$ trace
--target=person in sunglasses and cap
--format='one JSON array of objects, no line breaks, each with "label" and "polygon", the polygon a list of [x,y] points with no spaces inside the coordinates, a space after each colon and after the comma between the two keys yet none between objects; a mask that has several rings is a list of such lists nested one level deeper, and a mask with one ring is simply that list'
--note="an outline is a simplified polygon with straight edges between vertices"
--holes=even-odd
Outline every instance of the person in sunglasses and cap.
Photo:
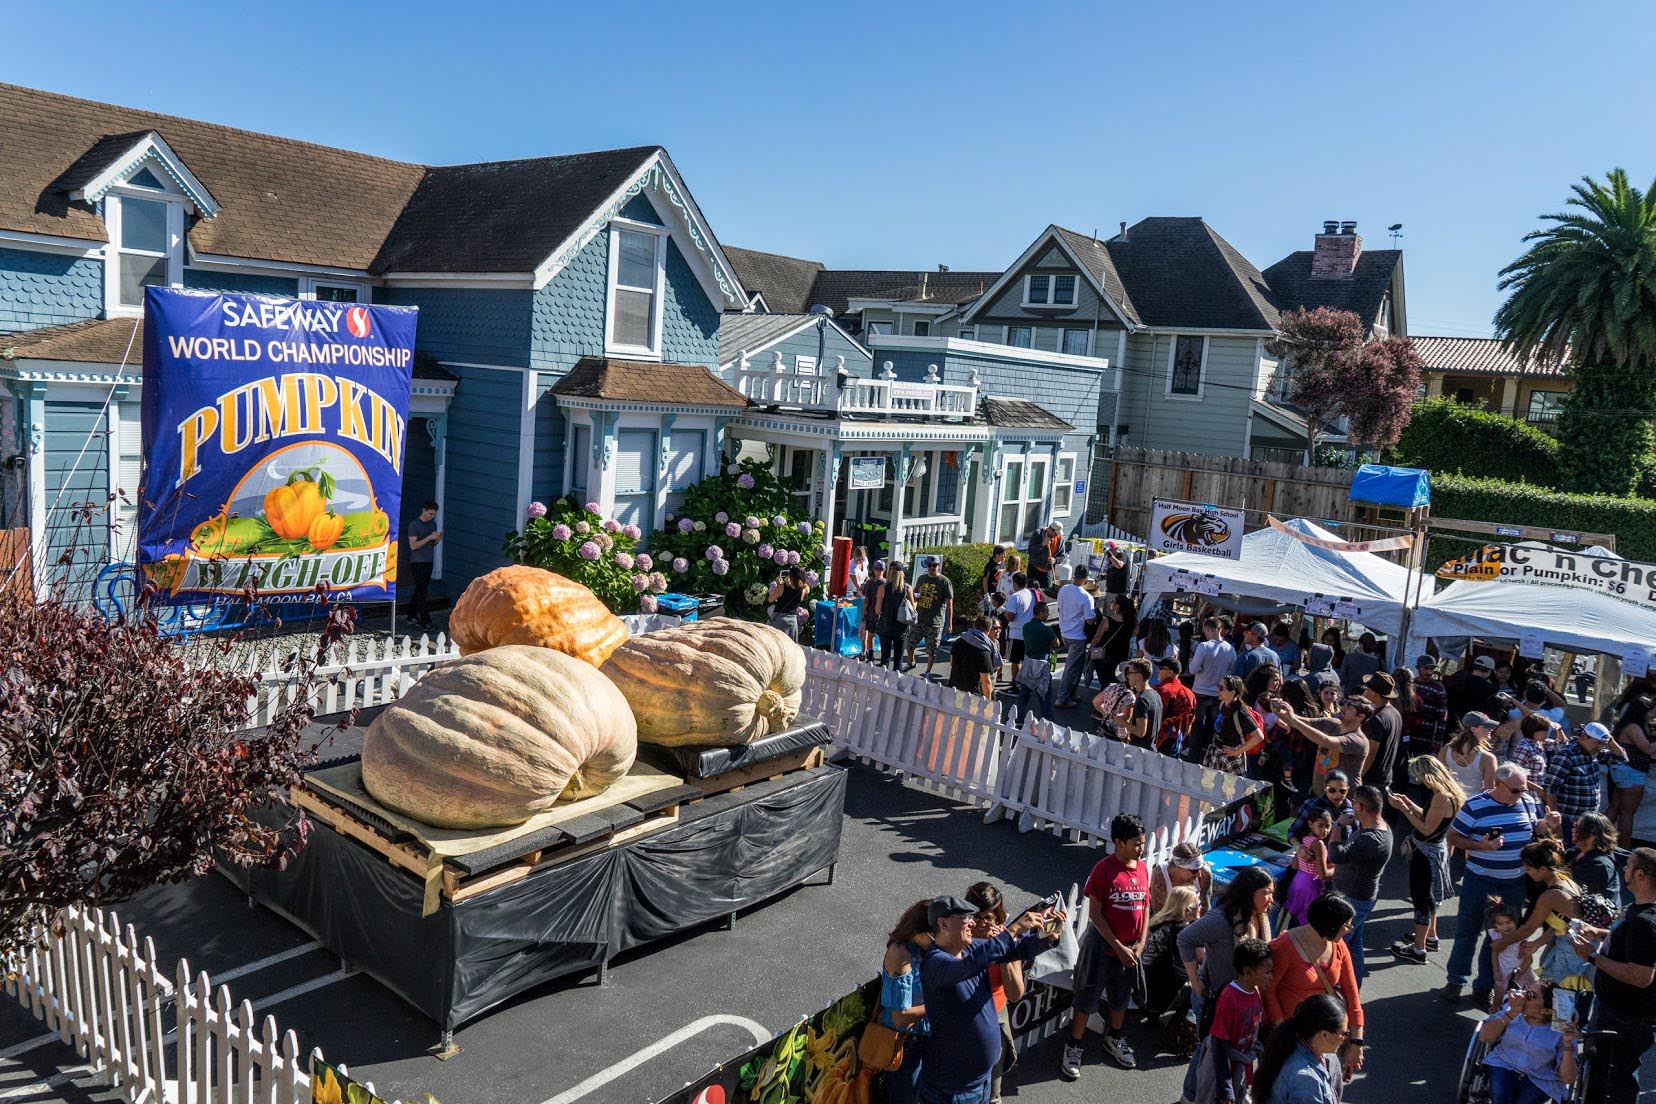
[{"label": "person in sunglasses and cap", "polygon": [[992,1072],[1001,1054],[1001,1034],[988,973],[990,965],[1032,957],[1057,940],[1061,922],[1048,931],[1050,920],[1062,920],[1062,913],[1045,909],[1022,913],[997,934],[981,941],[972,938],[979,907],[958,897],[934,897],[928,908],[932,940],[921,961],[920,970],[931,1037],[917,1086],[917,1099],[924,1104],[984,1104],[989,1099]]},{"label": "person in sunglasses and cap", "polygon": [[1574,819],[1586,813],[1598,811],[1601,787],[1600,767],[1625,762],[1628,756],[1606,726],[1596,721],[1581,725],[1574,742],[1550,755],[1546,774],[1541,782],[1544,804],[1561,816],[1561,839],[1572,840]]},{"label": "person in sunglasses and cap", "polygon": [[1385,793],[1390,791],[1393,776],[1402,753],[1403,719],[1393,702],[1397,695],[1396,684],[1392,676],[1382,671],[1368,676],[1362,684],[1362,696],[1373,708],[1373,713],[1362,724],[1362,732],[1370,740],[1362,772],[1362,784],[1373,786]]}]

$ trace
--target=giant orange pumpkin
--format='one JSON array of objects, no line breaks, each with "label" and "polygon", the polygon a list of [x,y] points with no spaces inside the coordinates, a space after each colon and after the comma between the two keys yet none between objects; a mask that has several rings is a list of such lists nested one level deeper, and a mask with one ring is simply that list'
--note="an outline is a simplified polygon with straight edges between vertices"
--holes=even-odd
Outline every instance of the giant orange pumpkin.
[{"label": "giant orange pumpkin", "polygon": [[449,619],[449,633],[465,655],[504,645],[527,644],[554,649],[600,667],[630,636],[623,622],[583,585],[548,570],[522,565],[511,565],[494,570],[470,583],[456,603]]}]

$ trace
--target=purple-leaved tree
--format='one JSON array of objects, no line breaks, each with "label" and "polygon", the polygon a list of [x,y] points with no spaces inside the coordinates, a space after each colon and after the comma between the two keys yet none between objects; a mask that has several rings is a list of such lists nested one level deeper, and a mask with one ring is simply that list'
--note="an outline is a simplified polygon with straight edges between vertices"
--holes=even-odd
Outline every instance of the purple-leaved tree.
[{"label": "purple-leaved tree", "polygon": [[1367,342],[1368,330],[1356,313],[1325,307],[1284,312],[1280,324],[1281,337],[1266,344],[1268,352],[1285,360],[1293,383],[1288,397],[1305,416],[1308,431],[1307,462],[1311,462],[1316,437],[1342,417],[1349,418],[1351,443],[1376,449],[1393,444],[1406,426],[1423,364],[1406,337]]}]

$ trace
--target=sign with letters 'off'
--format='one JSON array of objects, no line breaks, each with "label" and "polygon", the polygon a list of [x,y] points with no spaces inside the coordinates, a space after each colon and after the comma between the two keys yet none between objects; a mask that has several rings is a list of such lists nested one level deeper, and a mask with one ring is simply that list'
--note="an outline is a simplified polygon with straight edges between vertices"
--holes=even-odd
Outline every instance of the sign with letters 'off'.
[{"label": "sign with letters 'off'", "polygon": [[139,511],[139,566],[165,596],[194,601],[255,587],[260,596],[285,601],[394,599],[402,469],[417,315],[414,309],[150,288],[146,290],[142,406],[146,466]]}]

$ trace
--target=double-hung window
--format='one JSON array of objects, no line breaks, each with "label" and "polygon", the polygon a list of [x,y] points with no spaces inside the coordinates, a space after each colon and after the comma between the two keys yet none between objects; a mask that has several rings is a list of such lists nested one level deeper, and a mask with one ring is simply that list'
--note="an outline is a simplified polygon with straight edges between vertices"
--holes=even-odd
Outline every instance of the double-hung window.
[{"label": "double-hung window", "polygon": [[106,306],[110,314],[138,314],[142,311],[145,286],[179,286],[182,278],[182,247],[184,228],[184,205],[160,188],[153,175],[144,169],[123,187],[105,197],[105,220],[110,242],[106,272]]},{"label": "double-hung window", "polygon": [[1202,397],[1205,385],[1206,337],[1198,335],[1176,335],[1169,356],[1169,371],[1166,395],[1174,398],[1197,399]]},{"label": "double-hung window", "polygon": [[1077,458],[1075,454],[1067,453],[1058,455],[1056,469],[1053,482],[1053,500],[1052,513],[1056,516],[1067,516],[1072,513],[1073,490]]},{"label": "double-hung window", "polygon": [[930,323],[928,320],[921,320],[917,319],[912,324],[912,332],[913,336],[929,336],[930,330],[929,331]]},{"label": "double-hung window", "polygon": [[1008,326],[1006,334],[1006,344],[1013,347],[1028,348],[1033,347],[1033,328],[1028,326]]},{"label": "double-hung window", "polygon": [[1079,356],[1087,356],[1089,349],[1089,331],[1082,329],[1064,329],[1063,334],[1063,343],[1062,350],[1065,354]]},{"label": "double-hung window", "polygon": [[609,229],[609,281],[606,352],[613,355],[655,359],[661,356],[661,320],[667,232],[666,228],[616,219]]},{"label": "double-hung window", "polygon": [[1074,307],[1076,303],[1076,277],[1072,274],[1032,274],[1025,277],[1024,305],[1040,307]]}]

